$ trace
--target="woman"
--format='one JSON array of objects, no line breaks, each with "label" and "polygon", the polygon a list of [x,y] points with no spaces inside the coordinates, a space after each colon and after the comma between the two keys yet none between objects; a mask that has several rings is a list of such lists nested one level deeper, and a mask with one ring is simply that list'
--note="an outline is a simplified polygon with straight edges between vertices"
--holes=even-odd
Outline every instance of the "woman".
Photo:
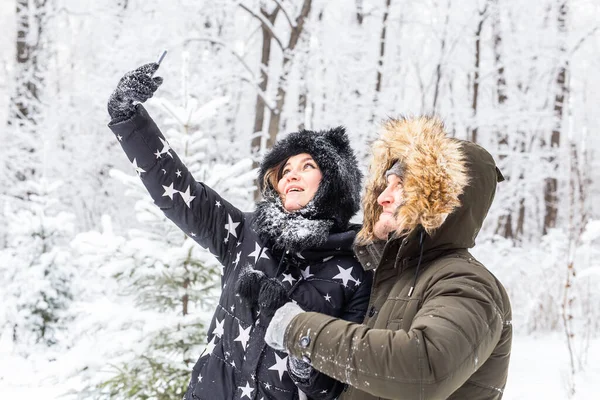
[{"label": "woman", "polygon": [[[297,399],[301,398],[336,399],[344,385],[314,370],[310,365],[273,350],[264,343],[264,333],[274,310],[289,298],[305,310],[320,312],[361,323],[369,301],[371,274],[364,271],[353,255],[351,248],[357,228],[349,225],[349,220],[359,208],[361,174],[343,127],[321,132],[304,131],[291,134],[277,143],[265,157],[259,169],[259,183],[264,198],[253,213],[242,213],[204,184],[196,181],[167,143],[159,129],[141,105],[156,91],[163,79],[152,77],[159,65],[147,64],[125,75],[109,99],[108,108],[112,120],[109,125],[156,203],[182,230],[212,252],[223,263],[222,293],[208,332],[208,344],[195,366],[185,398],[206,400],[233,399]],[[167,147],[170,156],[156,157]]]}]

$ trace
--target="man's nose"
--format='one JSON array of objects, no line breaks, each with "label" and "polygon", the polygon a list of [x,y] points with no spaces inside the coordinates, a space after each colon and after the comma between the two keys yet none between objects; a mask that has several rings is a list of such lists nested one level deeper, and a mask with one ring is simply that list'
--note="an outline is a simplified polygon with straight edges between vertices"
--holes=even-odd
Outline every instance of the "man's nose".
[{"label": "man's nose", "polygon": [[388,205],[393,203],[394,200],[388,188],[387,188],[378,196],[377,201],[379,205],[384,206]]}]

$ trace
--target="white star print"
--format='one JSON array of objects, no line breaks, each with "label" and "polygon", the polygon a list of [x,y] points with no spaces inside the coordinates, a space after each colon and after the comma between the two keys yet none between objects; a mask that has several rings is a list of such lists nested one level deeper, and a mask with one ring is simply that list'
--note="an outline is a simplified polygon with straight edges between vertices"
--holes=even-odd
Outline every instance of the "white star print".
[{"label": "white star print", "polygon": [[290,274],[285,274],[285,273],[283,274],[284,278],[282,281],[282,282],[286,282],[286,281],[290,283],[290,285],[293,285],[293,282],[298,279],[296,279]]},{"label": "white star print", "polygon": [[252,392],[255,390],[249,384],[249,382],[247,382],[245,387],[239,387],[237,388],[242,390],[242,393],[240,399],[247,396],[247,397],[251,399],[252,397]]},{"label": "white star print", "polygon": [[288,357],[280,358],[276,353],[272,353],[275,355],[276,359],[276,363],[268,369],[277,371],[281,382],[283,375],[283,373],[287,371],[287,361]]},{"label": "white star print", "polygon": [[232,305],[230,308],[231,312],[233,313],[235,309],[235,305]]},{"label": "white star print", "polygon": [[224,319],[220,321],[219,321],[218,317],[216,321],[216,326],[214,331],[213,332],[214,335],[220,337],[224,334]]},{"label": "white star print", "polygon": [[117,139],[120,141],[122,141],[122,137],[123,138],[120,134],[118,136],[117,134]]},{"label": "white star print", "polygon": [[190,188],[189,184],[188,187],[185,192],[178,191],[184,201],[188,207],[189,208],[190,208],[190,204],[193,199],[195,199],[196,196],[191,196],[190,193]]},{"label": "white star print", "polygon": [[241,252],[238,252],[236,256],[236,258],[234,262],[233,263],[235,267],[237,267],[240,260]]},{"label": "white star print", "polygon": [[168,144],[166,140],[164,140],[161,138],[158,139],[163,143],[163,148],[164,149],[160,150],[160,154],[164,154],[165,153],[172,157],[174,156],[170,153],[170,151],[171,149],[169,144]]},{"label": "white star print", "polygon": [[198,382],[201,382],[202,380],[202,376],[200,373],[198,377]]},{"label": "white star print", "polygon": [[218,209],[219,207],[220,209],[221,205],[220,201],[216,201],[215,205]]},{"label": "white star print", "polygon": [[303,270],[301,270],[301,273],[303,277],[305,280],[313,276],[315,276],[314,275],[310,273],[310,266],[307,266],[307,268]]},{"label": "white star print", "polygon": [[332,279],[341,279],[343,283],[344,287],[347,287],[348,281],[355,281],[351,274],[353,270],[353,268],[351,267],[347,269],[343,269],[338,264],[339,274],[333,277]]},{"label": "white star print", "polygon": [[161,169],[161,170],[163,173],[163,175],[166,175],[167,171],[165,169]]},{"label": "white star print", "polygon": [[359,286],[361,283],[362,282],[358,279],[356,279],[355,282],[355,286]]},{"label": "white star print", "polygon": [[181,177],[182,171],[181,172],[178,168],[176,172],[177,177]]},{"label": "white star print", "polygon": [[271,385],[269,383],[265,383],[265,387],[268,391],[269,390],[271,389]]},{"label": "white star print", "polygon": [[247,256],[249,257],[253,257],[254,259],[254,263],[256,264],[258,260],[263,259],[261,258],[269,259],[269,257],[264,253],[266,252],[261,250],[263,250],[257,242],[255,242],[255,250]]},{"label": "white star print", "polygon": [[212,354],[212,352],[216,346],[216,339],[217,335],[213,335],[212,339],[209,342],[206,347],[205,352],[208,354]]},{"label": "white star print", "polygon": [[244,329],[243,330],[241,324],[239,324],[238,327],[239,334],[237,338],[233,340],[235,341],[233,342],[237,341],[241,342],[243,348],[246,349],[247,343],[249,341],[249,337],[251,329],[252,329],[252,325],[248,326],[248,328]]},{"label": "white star print", "polygon": [[326,301],[330,302],[331,298],[331,297],[328,292],[325,297],[324,295],[324,297]]},{"label": "white star print", "polygon": [[157,159],[162,158],[162,156],[159,150],[157,148],[157,151],[153,154],[155,155]]},{"label": "white star print", "polygon": [[146,172],[146,171],[139,167],[138,167],[136,158],[134,158],[132,164],[137,174],[141,177],[141,173]]},{"label": "white star print", "polygon": [[227,231],[226,238],[230,235],[232,235],[236,238],[237,238],[237,234],[236,229],[240,222],[233,222],[231,215],[228,214],[228,223],[224,226]]},{"label": "white star print", "polygon": [[172,183],[168,186],[166,186],[162,185],[165,191],[163,195],[162,195],[163,197],[166,196],[170,197],[171,200],[173,200],[173,195],[177,193],[178,191],[174,189],[173,188],[174,183]]},{"label": "white star print", "polygon": [[191,231],[191,235],[190,233],[191,237],[196,237],[196,233],[192,232]]}]

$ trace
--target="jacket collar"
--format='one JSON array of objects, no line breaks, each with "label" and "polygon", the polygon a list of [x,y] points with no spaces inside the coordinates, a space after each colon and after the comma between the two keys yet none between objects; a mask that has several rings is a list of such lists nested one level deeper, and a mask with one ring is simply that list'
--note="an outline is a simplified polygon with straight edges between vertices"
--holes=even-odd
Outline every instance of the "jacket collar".
[{"label": "jacket collar", "polygon": [[[386,242],[382,241],[376,241],[363,246],[355,245],[354,251],[359,261],[365,270],[369,270],[387,268],[400,269],[400,272],[405,269],[415,267],[418,262],[420,251],[419,239],[422,228],[412,230],[408,235],[403,237],[391,236]],[[424,248],[422,263],[426,264],[430,261],[443,255],[448,250],[431,248],[433,244],[430,236],[425,235],[422,245]]]}]

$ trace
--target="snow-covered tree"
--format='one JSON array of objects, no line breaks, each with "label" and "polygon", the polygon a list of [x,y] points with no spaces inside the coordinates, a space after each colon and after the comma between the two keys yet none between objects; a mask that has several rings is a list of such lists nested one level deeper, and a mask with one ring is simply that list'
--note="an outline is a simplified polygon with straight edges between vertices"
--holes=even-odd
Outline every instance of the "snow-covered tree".
[{"label": "snow-covered tree", "polygon": [[27,188],[30,208],[13,209],[7,202],[5,212],[7,228],[9,233],[7,247],[0,250],[0,280],[3,284],[1,301],[3,305],[0,317],[0,333],[9,331],[14,341],[16,350],[27,355],[30,346],[37,344],[53,345],[60,341],[61,332],[67,329],[68,324],[67,311],[72,298],[72,290],[71,285],[75,272],[69,252],[68,244],[74,232],[74,215],[60,210],[57,199],[59,191],[64,190],[61,182],[50,182],[42,179],[38,181],[29,180],[23,183]]}]

